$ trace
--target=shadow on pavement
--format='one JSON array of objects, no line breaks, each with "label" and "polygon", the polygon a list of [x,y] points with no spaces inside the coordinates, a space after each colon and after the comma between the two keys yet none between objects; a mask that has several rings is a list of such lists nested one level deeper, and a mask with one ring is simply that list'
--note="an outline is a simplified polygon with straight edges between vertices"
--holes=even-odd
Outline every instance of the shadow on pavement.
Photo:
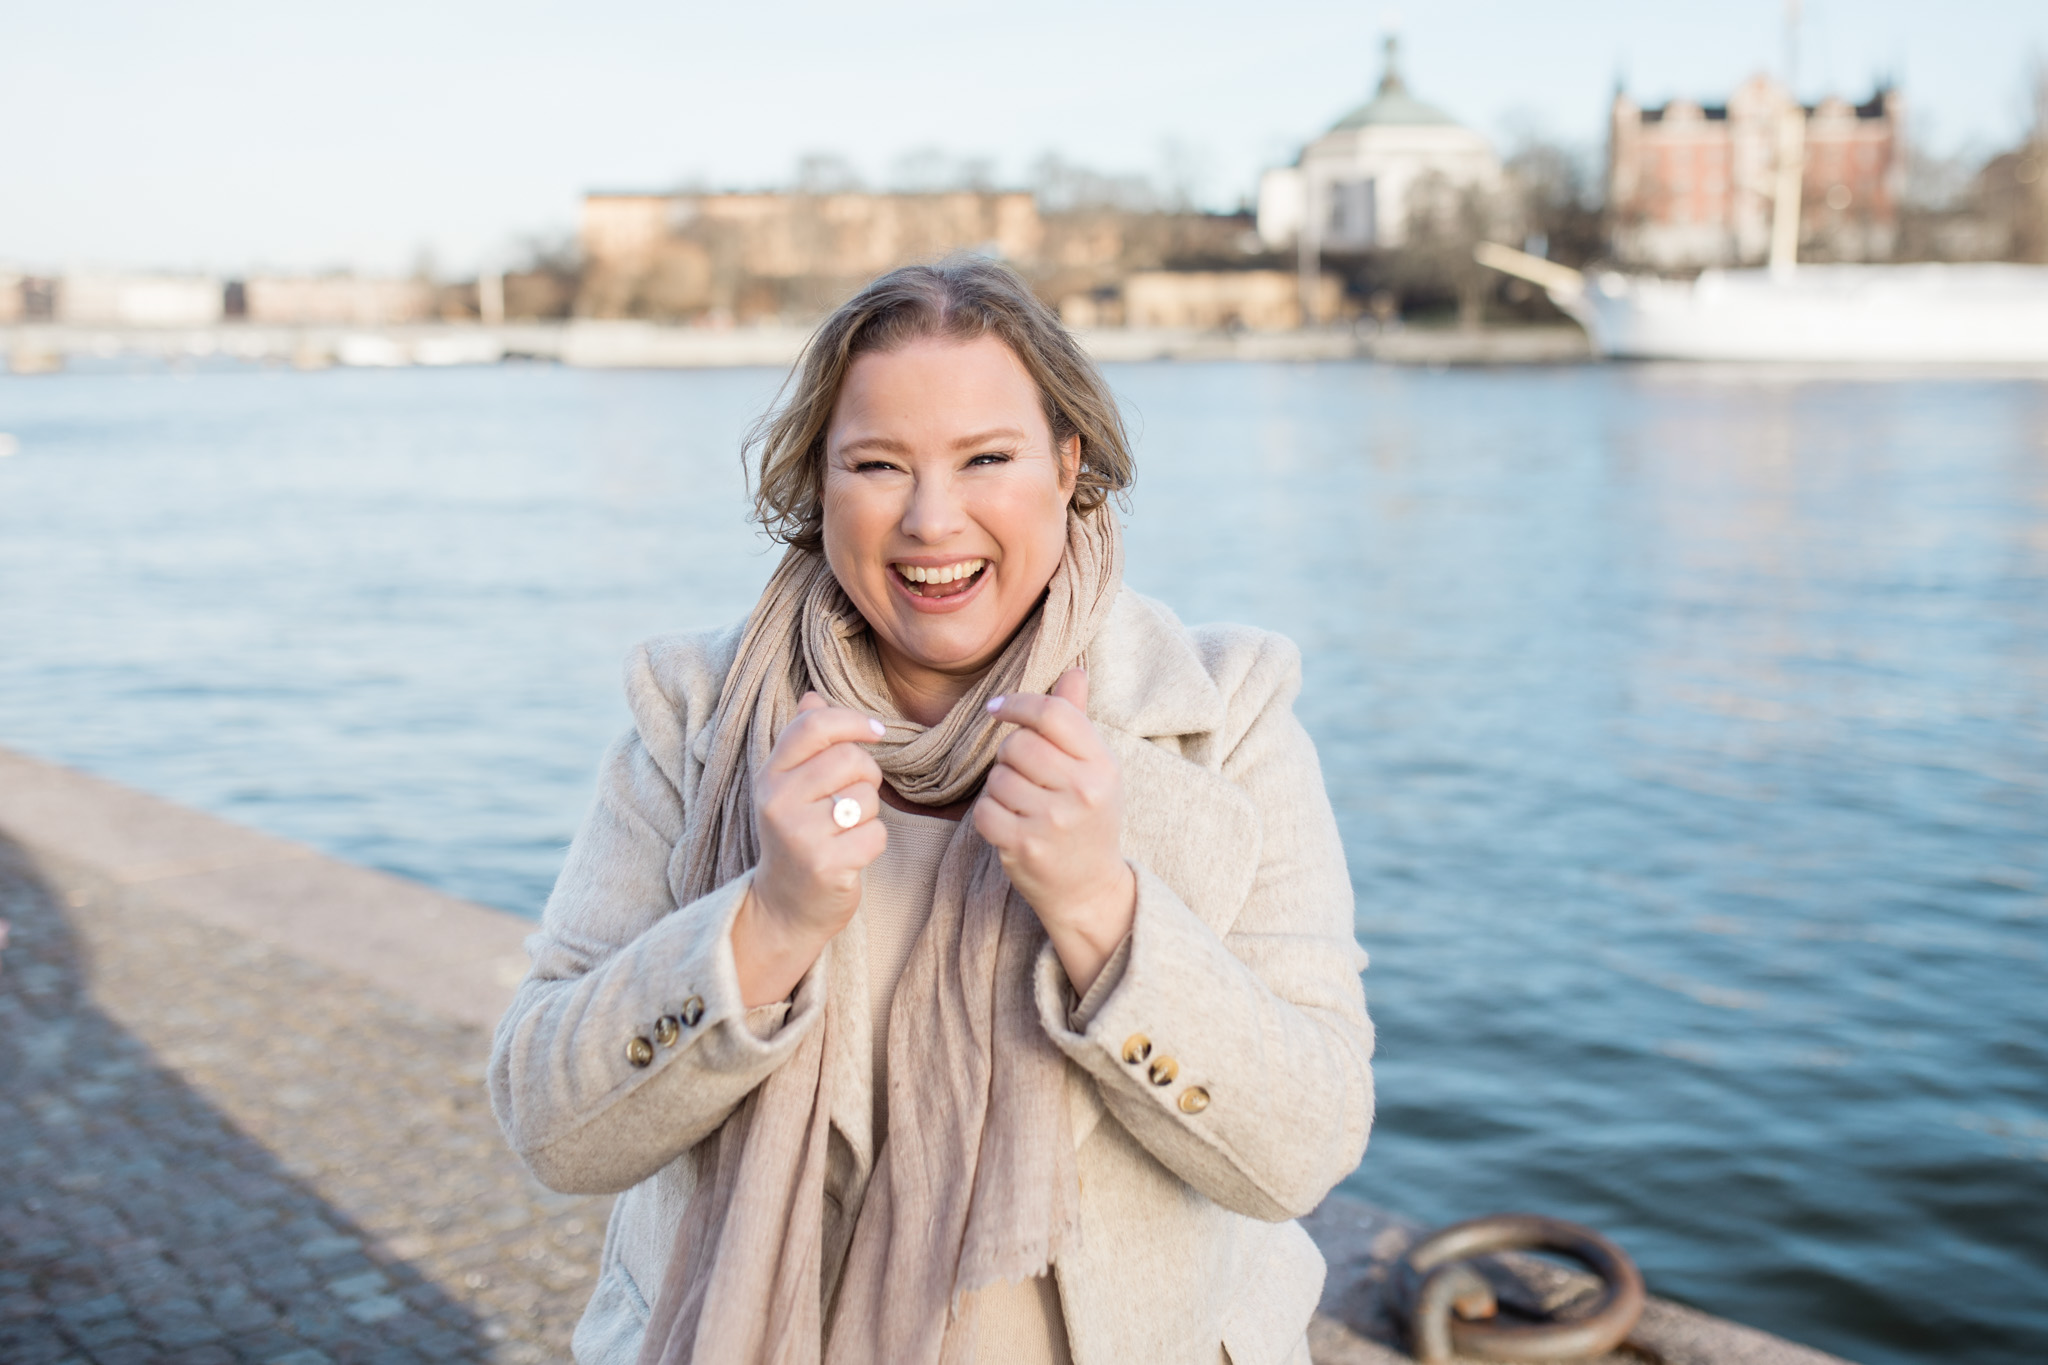
[{"label": "shadow on pavement", "polygon": [[[0,1361],[20,1365],[76,1360],[100,1362],[278,1362],[283,1365],[483,1358],[496,1355],[485,1321],[313,1189],[166,1062],[156,1040],[111,1017],[93,997],[109,990],[77,921],[94,896],[57,887],[20,846],[0,836],[0,914],[11,926],[0,966]],[[213,1011],[166,1030],[190,1058],[232,1070],[240,1053],[292,1040],[293,1020],[229,999],[202,1000],[207,985],[166,960],[163,987]],[[223,1036],[220,1009],[245,1016],[241,1036]],[[150,1006],[173,1017],[181,1002],[175,997]],[[290,1106],[292,1097],[273,1093],[262,1101]]]}]

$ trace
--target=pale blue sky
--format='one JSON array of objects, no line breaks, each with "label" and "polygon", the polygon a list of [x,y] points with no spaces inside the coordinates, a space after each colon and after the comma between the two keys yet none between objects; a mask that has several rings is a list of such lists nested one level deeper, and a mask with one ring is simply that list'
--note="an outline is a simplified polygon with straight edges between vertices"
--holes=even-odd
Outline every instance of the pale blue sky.
[{"label": "pale blue sky", "polygon": [[[1640,98],[1718,97],[1751,71],[1782,62],[1782,0],[1676,4],[1623,0],[1452,0],[1399,6],[1280,0],[1254,6],[1201,0],[1038,0],[1023,6],[646,3],[642,0],[309,4],[212,0],[165,4],[0,0],[0,263],[214,268],[408,267],[423,248],[456,270],[529,234],[570,231],[583,188],[778,183],[804,151],[837,150],[878,178],[906,150],[927,146],[992,157],[1010,180],[1047,148],[1099,168],[1156,171],[1167,138],[1194,152],[1208,201],[1226,205],[1371,89],[1384,25],[1397,16],[1414,90],[1498,139],[1520,118],[1594,145],[1617,73]],[[1886,72],[1902,82],[1922,141],[1942,148],[2009,143],[2025,127],[2028,62],[2048,52],[2048,4],[2038,0],[1806,0],[1801,88],[1860,97]]]}]

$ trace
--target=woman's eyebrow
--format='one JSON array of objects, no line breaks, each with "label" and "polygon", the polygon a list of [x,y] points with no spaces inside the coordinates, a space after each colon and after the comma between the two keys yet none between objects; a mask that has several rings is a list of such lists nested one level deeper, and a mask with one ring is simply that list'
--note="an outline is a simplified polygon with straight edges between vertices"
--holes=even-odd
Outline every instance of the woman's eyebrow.
[{"label": "woman's eyebrow", "polygon": [[[858,451],[875,450],[906,456],[912,450],[908,443],[886,435],[874,434],[859,437],[840,444],[837,448],[838,454],[845,455]],[[953,448],[960,450],[1004,443],[1020,443],[1026,439],[1023,430],[1016,428],[995,428],[956,439],[952,442]]]},{"label": "woman's eyebrow", "polygon": [[895,454],[907,454],[909,450],[908,444],[888,436],[878,434],[861,437],[841,444],[837,450],[842,454],[860,450],[873,449]]},{"label": "woman's eyebrow", "polygon": [[963,449],[1001,443],[1020,443],[1026,438],[1020,428],[997,428],[958,439],[952,443],[955,449]]}]

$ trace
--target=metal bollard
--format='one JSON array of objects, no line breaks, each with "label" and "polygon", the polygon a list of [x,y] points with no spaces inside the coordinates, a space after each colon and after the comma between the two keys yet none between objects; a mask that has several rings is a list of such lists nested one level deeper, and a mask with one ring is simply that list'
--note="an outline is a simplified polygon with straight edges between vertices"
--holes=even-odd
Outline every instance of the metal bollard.
[{"label": "metal bollard", "polygon": [[[1646,1302],[1641,1275],[1621,1247],[1593,1230],[1562,1220],[1537,1215],[1511,1214],[1469,1220],[1445,1228],[1414,1243],[1401,1262],[1405,1280],[1420,1286],[1399,1305],[1408,1322],[1412,1354],[1422,1365],[1442,1365],[1456,1354],[1506,1361],[1557,1361],[1599,1356],[1617,1347],[1634,1327]],[[1491,1317],[1495,1309],[1493,1292],[1464,1262],[1495,1251],[1555,1251],[1581,1263],[1602,1280],[1601,1295],[1590,1313],[1570,1320],[1521,1324],[1465,1320]]]}]

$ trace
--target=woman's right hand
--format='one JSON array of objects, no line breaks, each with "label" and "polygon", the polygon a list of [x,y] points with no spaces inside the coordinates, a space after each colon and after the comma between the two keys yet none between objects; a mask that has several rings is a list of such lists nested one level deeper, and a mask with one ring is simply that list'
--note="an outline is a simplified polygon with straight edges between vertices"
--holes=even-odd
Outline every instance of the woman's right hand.
[{"label": "woman's right hand", "polygon": [[[748,896],[734,922],[732,940],[743,999],[749,1008],[784,1000],[830,941],[849,922],[861,899],[861,871],[883,853],[887,831],[878,818],[882,775],[872,756],[859,746],[882,737],[881,723],[855,710],[830,707],[813,691],[800,700],[797,717],[780,734],[764,768],[753,777],[753,806],[760,854]],[[848,829],[838,826],[832,808],[843,797],[858,802],[861,820]]]}]

